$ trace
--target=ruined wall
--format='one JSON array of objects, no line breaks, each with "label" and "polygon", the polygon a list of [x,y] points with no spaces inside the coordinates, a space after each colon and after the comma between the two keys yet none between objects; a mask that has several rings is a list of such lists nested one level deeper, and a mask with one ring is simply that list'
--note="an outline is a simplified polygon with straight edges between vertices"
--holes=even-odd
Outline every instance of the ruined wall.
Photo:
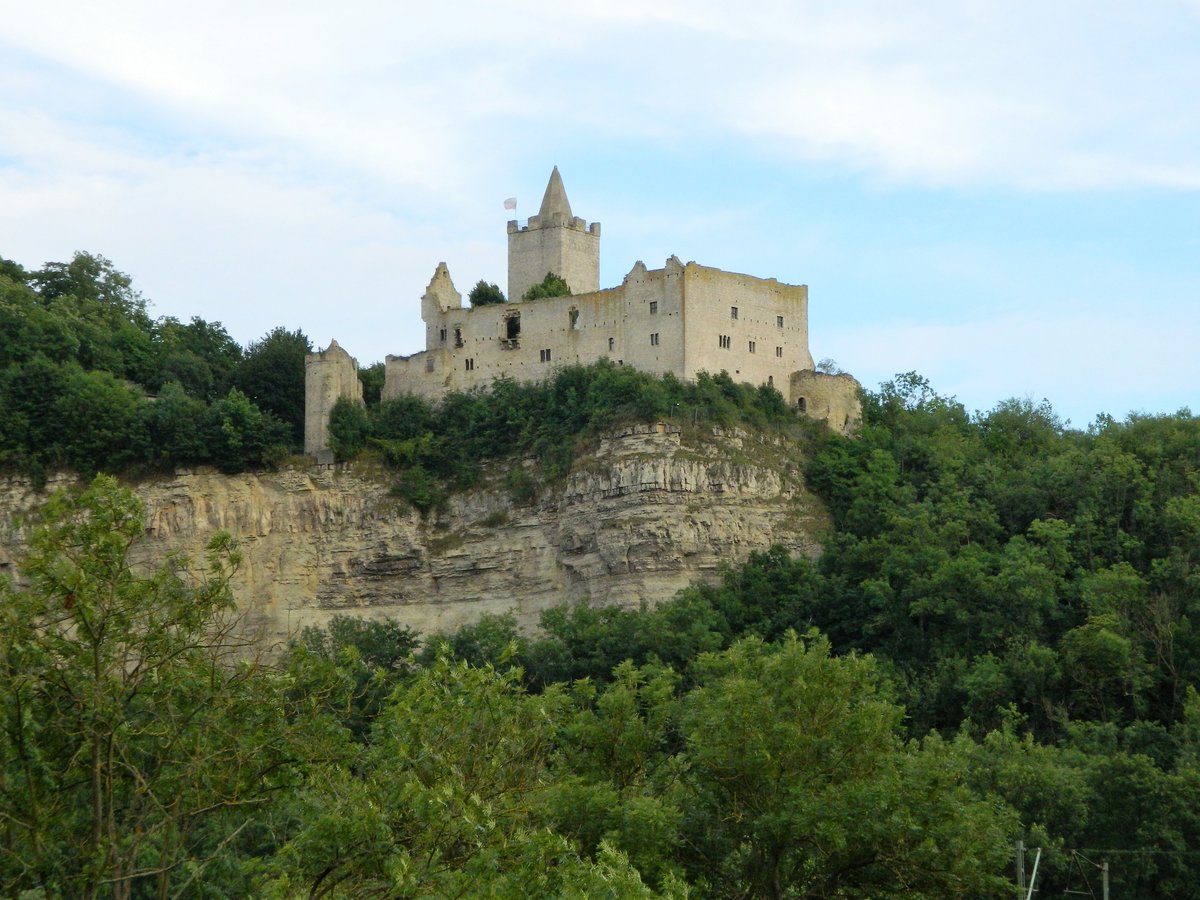
[{"label": "ruined wall", "polygon": [[[171,549],[200,557],[214,530],[227,529],[240,541],[246,560],[234,582],[239,604],[258,608],[274,638],[281,639],[309,624],[323,624],[336,613],[395,618],[425,633],[453,629],[484,614],[514,611],[523,626],[534,626],[542,610],[566,602],[633,606],[658,603],[699,578],[714,579],[722,563],[740,563],[752,552],[779,542],[794,553],[817,554],[817,537],[828,525],[827,515],[795,475],[804,463],[794,442],[751,434],[715,433],[686,439],[668,426],[642,426],[611,435],[581,457],[569,477],[528,505],[515,505],[501,486],[505,466],[486,470],[480,490],[454,497],[444,517],[426,520],[388,495],[388,474],[363,468],[324,466],[294,467],[274,473],[223,476],[210,470],[191,470],[135,485],[147,508],[148,540],[138,550],[143,561],[159,560]],[[14,518],[43,500],[25,480],[0,481],[0,572],[14,570],[25,537]]]},{"label": "ruined wall", "polygon": [[826,423],[833,431],[847,435],[855,434],[861,425],[862,413],[860,396],[861,386],[853,377],[846,373],[832,374],[821,373],[809,369],[793,373],[790,379],[789,403],[798,407],[810,417]]},{"label": "ruined wall", "polygon": [[327,349],[307,356],[305,362],[305,434],[304,441],[305,453],[314,455],[329,448],[328,426],[330,414],[338,398],[346,397],[358,403],[363,404],[362,386],[357,376],[357,362],[334,340]]}]

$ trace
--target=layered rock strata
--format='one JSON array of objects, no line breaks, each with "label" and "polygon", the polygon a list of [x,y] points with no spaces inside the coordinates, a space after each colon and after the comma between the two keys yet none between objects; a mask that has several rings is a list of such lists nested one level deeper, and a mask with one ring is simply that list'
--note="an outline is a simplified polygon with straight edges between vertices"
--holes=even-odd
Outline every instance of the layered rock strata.
[{"label": "layered rock strata", "polygon": [[[819,503],[803,487],[798,446],[790,441],[739,432],[697,435],[685,441],[676,427],[662,425],[633,427],[604,439],[577,460],[571,474],[527,504],[515,504],[503,487],[505,471],[489,468],[478,490],[452,497],[445,512],[425,518],[389,494],[389,473],[366,466],[293,466],[277,472],[225,476],[209,470],[180,471],[175,476],[134,485],[147,510],[147,539],[137,551],[146,564],[176,550],[201,560],[205,544],[216,530],[229,530],[240,543],[245,558],[234,582],[239,604],[258,613],[274,640],[340,613],[397,619],[424,633],[449,631],[484,614],[513,611],[523,627],[535,626],[542,611],[563,602],[633,606],[660,602],[697,579],[713,579],[722,563],[734,564],[778,542],[794,553],[815,555],[827,519]],[[24,540],[20,517],[45,497],[20,480],[0,484],[0,570],[15,570]]]}]

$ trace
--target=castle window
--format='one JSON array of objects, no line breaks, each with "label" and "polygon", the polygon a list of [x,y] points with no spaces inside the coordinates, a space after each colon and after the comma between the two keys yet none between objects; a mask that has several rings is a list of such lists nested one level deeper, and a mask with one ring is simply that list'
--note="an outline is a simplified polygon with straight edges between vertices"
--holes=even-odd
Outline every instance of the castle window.
[{"label": "castle window", "polygon": [[719,347],[722,349],[731,349],[731,337],[726,335],[719,335]]},{"label": "castle window", "polygon": [[784,317],[781,315],[776,317],[777,327],[782,328],[784,327]]},{"label": "castle window", "polygon": [[807,407],[806,398],[800,397],[797,401],[797,409],[802,413],[807,413]]},{"label": "castle window", "polygon": [[434,372],[434,358],[430,356],[426,358],[425,365],[425,369],[426,373],[430,373]]},{"label": "castle window", "polygon": [[658,310],[658,301],[649,301],[649,313],[652,315],[656,315]]},{"label": "castle window", "polygon": [[731,306],[731,319],[735,320],[738,319],[738,306]]},{"label": "castle window", "polygon": [[543,362],[551,362],[551,349],[547,348],[539,351],[540,361]]},{"label": "castle window", "polygon": [[473,358],[469,358],[465,360],[465,371],[473,371],[475,367]]},{"label": "castle window", "polygon": [[615,339],[612,337],[608,337],[608,349],[611,353],[615,348]]},{"label": "castle window", "polygon": [[783,357],[783,347],[776,345],[775,352],[776,357],[781,358]]},{"label": "castle window", "polygon": [[769,375],[768,378],[768,383],[767,381],[768,386],[772,387],[774,386],[773,377],[774,376]]},{"label": "castle window", "polygon": [[507,340],[514,341],[518,339],[521,333],[520,314],[515,313],[505,317],[505,336]]},{"label": "castle window", "polygon": [[651,333],[650,338],[650,344],[653,346],[659,346],[659,333]]},{"label": "castle window", "polygon": [[749,352],[753,354],[756,352],[756,341],[749,341],[748,346]]},{"label": "castle window", "polygon": [[439,338],[441,343],[445,343],[447,336],[447,331],[445,328],[441,328]]},{"label": "castle window", "polygon": [[578,309],[571,309],[569,312],[569,325],[571,330],[579,330],[579,313]]},{"label": "castle window", "polygon": [[460,349],[463,345],[463,341],[461,332],[461,328],[455,327],[454,331],[455,347]]}]

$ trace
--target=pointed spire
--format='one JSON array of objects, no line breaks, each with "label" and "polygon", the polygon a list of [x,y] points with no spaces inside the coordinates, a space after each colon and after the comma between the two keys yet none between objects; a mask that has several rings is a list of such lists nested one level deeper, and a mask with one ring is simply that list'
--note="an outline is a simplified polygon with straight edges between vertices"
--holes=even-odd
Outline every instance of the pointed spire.
[{"label": "pointed spire", "polygon": [[573,217],[561,176],[556,166],[554,166],[541,205],[538,216],[542,221],[548,221],[551,216],[561,215],[564,221],[570,221]]}]

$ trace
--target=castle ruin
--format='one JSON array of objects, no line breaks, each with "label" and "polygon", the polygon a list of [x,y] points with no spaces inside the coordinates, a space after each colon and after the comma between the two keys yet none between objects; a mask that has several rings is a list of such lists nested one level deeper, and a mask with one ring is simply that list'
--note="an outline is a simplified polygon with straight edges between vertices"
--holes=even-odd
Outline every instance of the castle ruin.
[{"label": "castle ruin", "polygon": [[[840,431],[853,430],[858,420],[857,384],[852,379],[815,372],[808,344],[808,287],[727,272],[670,257],[661,269],[649,269],[638,260],[618,287],[599,289],[600,224],[573,216],[560,173],[554,167],[538,213],[522,225],[508,221],[508,303],[466,308],[444,262],[439,263],[420,303],[426,334],[426,349],[408,356],[387,356],[383,399],[409,393],[436,400],[448,392],[482,386],[504,375],[523,382],[545,379],[558,367],[607,359],[651,373],[694,379],[699,372],[727,372],[735,381],[776,386],[789,402]],[[305,453],[317,454],[328,449],[328,416],[339,396],[363,402],[354,360],[334,341],[328,349],[307,357]],[[565,279],[570,295],[525,301],[519,298],[551,272]]]}]

